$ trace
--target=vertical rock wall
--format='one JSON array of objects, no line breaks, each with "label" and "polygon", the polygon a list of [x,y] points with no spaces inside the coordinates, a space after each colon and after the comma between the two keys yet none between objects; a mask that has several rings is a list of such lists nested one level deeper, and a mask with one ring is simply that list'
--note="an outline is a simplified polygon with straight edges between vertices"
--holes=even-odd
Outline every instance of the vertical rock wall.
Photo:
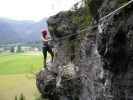
[{"label": "vertical rock wall", "polygon": [[[131,45],[132,45],[132,36],[131,34],[133,33],[132,29],[133,25],[132,23],[133,19],[133,3],[128,6],[122,9],[115,14],[108,17],[100,22],[100,26],[102,27],[102,32],[101,32],[97,34],[97,41],[99,54],[101,55],[101,60],[103,63],[104,73],[106,73],[104,86],[106,90],[106,100],[132,100],[133,98],[133,94],[132,89],[133,91],[132,82],[133,82],[132,77],[133,79],[132,70],[132,61],[132,53],[133,49]],[[102,5],[99,11],[99,16],[103,17],[115,9],[119,7],[119,0],[104,0],[104,3],[106,3]]]},{"label": "vertical rock wall", "polygon": [[[100,21],[99,26],[100,24],[102,32],[95,28],[89,31],[80,32],[79,27],[80,25],[73,24],[72,12],[62,12],[56,15],[49,18],[48,21],[49,30],[53,39],[51,43],[54,47],[54,51],[55,55],[54,59],[54,63],[46,65],[49,68],[42,71],[37,75],[37,86],[40,92],[44,98],[49,98],[49,100],[133,100],[133,68],[133,22],[132,24],[133,18],[133,3],[120,11],[104,20]],[[117,0],[91,0],[90,7],[91,12],[94,20],[98,23],[99,19],[106,15],[120,6],[123,1]],[[129,0],[124,0],[125,2]]]},{"label": "vertical rock wall", "polygon": [[[38,88],[43,96],[50,99],[51,100],[90,100],[90,99],[94,100],[100,96],[101,99],[102,97],[102,86],[103,84],[99,81],[98,80],[102,77],[101,72],[102,74],[102,69],[101,64],[100,57],[97,51],[96,40],[96,30],[90,30],[90,32],[85,31],[81,33],[79,30],[79,26],[72,23],[72,19],[68,12],[62,12],[50,18],[49,18],[48,22],[49,28],[49,30],[53,39],[54,40],[50,42],[54,47],[55,56],[54,59],[54,63],[51,65],[48,64],[48,70],[41,71],[38,75],[37,78],[37,84]],[[47,76],[51,76],[51,78],[49,77]],[[47,87],[51,87],[50,89]],[[40,83],[43,82],[43,84]]]}]

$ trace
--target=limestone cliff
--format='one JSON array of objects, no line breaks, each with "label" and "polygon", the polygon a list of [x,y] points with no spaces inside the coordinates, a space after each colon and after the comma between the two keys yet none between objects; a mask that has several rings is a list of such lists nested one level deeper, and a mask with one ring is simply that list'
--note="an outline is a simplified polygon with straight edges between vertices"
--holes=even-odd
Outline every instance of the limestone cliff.
[{"label": "limestone cliff", "polygon": [[75,23],[73,23],[73,19],[71,17],[73,13],[72,12],[70,16],[68,12],[62,12],[50,18],[49,18],[48,22],[49,28],[49,30],[53,39],[54,40],[50,42],[54,47],[55,56],[54,58],[54,62],[52,65],[48,65],[48,70],[41,71],[37,78],[37,85],[40,91],[44,97],[50,98],[50,100],[87,100],[93,98],[94,98],[100,94],[95,92],[103,91],[102,90],[101,86],[102,84],[101,83],[97,83],[96,80],[100,77],[99,75],[102,71],[102,67],[99,66],[101,66],[100,57],[97,51],[96,42],[96,33],[93,29],[89,32],[85,31],[84,32],[80,32],[79,27],[79,25],[75,25]]},{"label": "limestone cliff", "polygon": [[133,25],[132,20],[133,22],[133,3],[116,13],[117,14],[112,15],[105,19],[99,21],[102,17],[106,15],[120,6],[125,2],[129,0],[122,0],[124,1],[116,0],[90,0],[89,4],[91,13],[94,21],[102,28],[100,32],[97,27],[93,27],[88,30],[81,31],[80,24],[75,23],[74,19],[75,11],[61,12],[56,15],[49,18],[48,21],[49,30],[53,39],[51,43],[54,47],[54,51],[55,55],[54,59],[54,63],[46,65],[49,67],[41,72],[37,76],[37,86],[40,92],[44,98],[48,98],[50,100],[132,100],[133,90],[132,86],[133,80],[133,70],[132,65],[133,57],[133,34],[132,36]]},{"label": "limestone cliff", "polygon": [[[133,31],[132,32],[133,22],[132,24],[133,18],[133,3],[131,3],[131,4],[118,11],[114,14],[105,19],[103,19],[100,23],[100,24],[102,27],[102,32],[101,32],[97,34],[97,44],[99,53],[101,56],[101,60],[103,63],[104,72],[108,74],[105,78],[106,78],[106,80],[105,84],[108,84],[108,86],[105,86],[108,92],[105,92],[110,95],[112,100],[132,100],[133,98],[133,89],[132,85],[133,79],[132,81],[133,76],[132,71],[132,66],[133,59],[132,61],[133,54],[133,50],[132,43],[133,45],[132,39],[133,39],[132,35]],[[120,1],[118,0],[105,0],[104,4],[101,7],[99,11],[99,16],[104,16],[111,12],[115,9],[122,5],[118,3]],[[107,100],[111,98],[107,96]],[[125,0],[125,2],[127,1],[129,0]]]}]

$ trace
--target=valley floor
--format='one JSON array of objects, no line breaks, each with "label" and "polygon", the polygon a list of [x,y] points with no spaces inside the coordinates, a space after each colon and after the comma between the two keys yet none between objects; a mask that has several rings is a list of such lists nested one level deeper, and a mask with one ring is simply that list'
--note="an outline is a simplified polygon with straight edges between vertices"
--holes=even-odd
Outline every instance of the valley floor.
[{"label": "valley floor", "polygon": [[18,99],[22,93],[25,96],[26,100],[35,100],[36,97],[40,96],[40,94],[37,89],[36,86],[35,78],[35,74],[41,70],[43,65],[43,56],[41,52],[29,52],[25,53],[0,53],[0,100],[15,100],[15,97],[16,95]]}]

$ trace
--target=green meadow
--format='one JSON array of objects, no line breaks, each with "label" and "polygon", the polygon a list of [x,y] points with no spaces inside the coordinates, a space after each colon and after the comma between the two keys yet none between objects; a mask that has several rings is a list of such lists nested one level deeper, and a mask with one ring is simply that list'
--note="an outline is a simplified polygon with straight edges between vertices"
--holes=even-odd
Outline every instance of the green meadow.
[{"label": "green meadow", "polygon": [[26,100],[32,100],[39,95],[38,91],[36,87],[35,80],[35,75],[42,67],[43,57],[41,52],[29,52],[25,53],[1,53],[0,56],[0,100],[14,100],[16,95],[17,98],[19,98],[21,93],[22,94],[25,96]]},{"label": "green meadow", "polygon": [[19,74],[30,73],[31,71],[35,72],[36,71],[40,69],[38,68],[40,68],[42,64],[42,60],[43,58],[42,54],[37,52],[38,53],[30,52],[28,53],[22,53],[10,54],[12,53],[6,54],[1,54],[0,57],[0,75],[15,74]]}]

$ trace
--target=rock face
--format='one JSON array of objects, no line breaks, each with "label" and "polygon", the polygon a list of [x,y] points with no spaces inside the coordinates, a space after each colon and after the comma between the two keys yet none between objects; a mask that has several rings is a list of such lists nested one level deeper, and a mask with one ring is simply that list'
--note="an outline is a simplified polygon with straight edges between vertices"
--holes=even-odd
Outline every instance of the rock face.
[{"label": "rock face", "polygon": [[[78,30],[80,25],[73,24],[72,12],[62,12],[56,15],[49,18],[48,22],[49,30],[53,39],[51,43],[54,47],[54,51],[55,55],[54,59],[54,63],[47,65],[47,69],[41,71],[37,76],[37,86],[40,92],[44,98],[48,98],[50,100],[133,100],[133,87],[132,89],[133,77],[133,36],[132,32],[133,28],[133,3],[116,13],[115,14],[101,21],[99,25],[100,29],[98,28],[93,28],[88,31],[82,31]],[[91,12],[94,20],[98,22],[101,18],[121,5],[120,0],[91,0],[90,7]],[[91,8],[95,6],[96,8],[95,10]],[[123,0],[126,1],[128,0]]]},{"label": "rock face", "polygon": [[[97,98],[95,97],[98,96],[99,91],[103,91],[102,90],[101,86],[102,84],[95,81],[100,78],[99,74],[101,74],[102,70],[100,59],[100,57],[97,51],[96,42],[96,32],[91,31],[89,32],[84,32],[80,33],[78,29],[79,26],[72,23],[72,19],[70,14],[66,12],[62,12],[58,14],[48,19],[49,30],[53,39],[54,40],[50,43],[55,46],[54,47],[55,56],[54,59],[54,63],[50,66],[49,64],[48,66],[48,70],[41,71],[38,75],[37,78],[37,86],[43,97],[47,97],[51,100],[88,100],[93,98]],[[49,74],[50,76],[52,78],[49,78]]]},{"label": "rock face", "polygon": [[[110,100],[108,99],[110,98],[114,100],[132,100],[133,98],[133,86],[132,88],[133,76],[132,72],[133,70],[132,66],[133,59],[132,61],[133,53],[133,48],[132,43],[133,45],[132,38],[133,40],[133,35],[131,35],[133,32],[132,28],[133,26],[133,22],[132,24],[133,18],[133,3],[130,4],[130,5],[122,9],[115,14],[110,16],[107,18],[102,20],[100,25],[102,29],[102,32],[98,33],[97,36],[97,41],[99,54],[101,55],[101,60],[103,63],[104,73],[108,73],[107,74],[105,77],[106,80],[104,88],[105,86],[106,90],[106,100]],[[119,0],[114,0],[108,1],[110,0],[105,0],[104,4],[101,7],[99,11],[99,16],[104,16],[118,7],[119,3],[118,5]],[[108,84],[107,86],[105,85]]]}]

